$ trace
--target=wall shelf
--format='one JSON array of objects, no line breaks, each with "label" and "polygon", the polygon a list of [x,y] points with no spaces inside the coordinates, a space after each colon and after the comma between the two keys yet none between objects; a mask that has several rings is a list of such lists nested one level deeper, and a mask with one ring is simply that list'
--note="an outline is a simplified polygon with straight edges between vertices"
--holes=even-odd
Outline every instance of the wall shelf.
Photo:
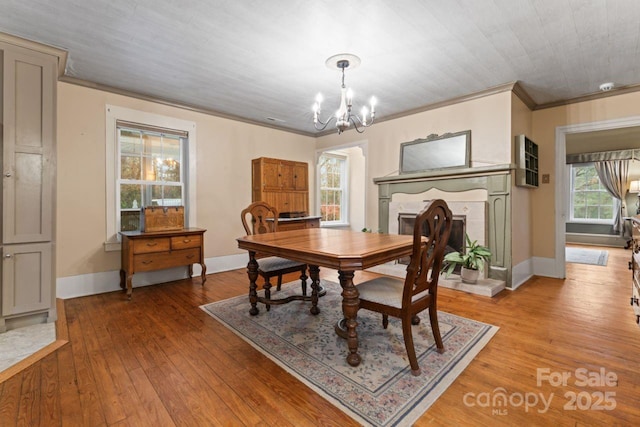
[{"label": "wall shelf", "polygon": [[538,161],[538,145],[524,135],[517,135],[515,138],[516,167],[516,185],[526,187],[537,188],[539,184],[538,169],[539,168]]}]

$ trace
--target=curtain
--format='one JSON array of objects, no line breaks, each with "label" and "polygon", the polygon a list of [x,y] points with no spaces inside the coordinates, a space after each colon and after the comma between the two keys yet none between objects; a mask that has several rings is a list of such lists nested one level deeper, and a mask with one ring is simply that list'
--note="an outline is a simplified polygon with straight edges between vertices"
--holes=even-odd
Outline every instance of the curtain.
[{"label": "curtain", "polygon": [[622,236],[624,232],[623,219],[623,210],[626,210],[624,199],[627,187],[629,160],[616,160],[614,161],[605,161],[593,162],[601,182],[606,189],[616,200],[616,213],[612,230]]}]

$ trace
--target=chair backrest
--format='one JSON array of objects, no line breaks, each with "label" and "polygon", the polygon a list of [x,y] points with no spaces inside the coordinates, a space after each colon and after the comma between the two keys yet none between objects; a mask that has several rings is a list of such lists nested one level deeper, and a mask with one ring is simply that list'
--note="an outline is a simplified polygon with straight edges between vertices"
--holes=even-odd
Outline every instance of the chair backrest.
[{"label": "chair backrest", "polygon": [[241,212],[241,218],[243,226],[247,235],[268,233],[277,231],[278,221],[278,213],[277,209],[262,201],[258,201],[253,203]]},{"label": "chair backrest", "polygon": [[403,307],[411,304],[412,298],[416,295],[429,291],[425,296],[436,294],[438,280],[444,256],[444,252],[450,235],[453,223],[452,213],[444,200],[438,199],[430,202],[416,217],[413,235],[413,250],[410,262],[407,268],[403,297]]}]

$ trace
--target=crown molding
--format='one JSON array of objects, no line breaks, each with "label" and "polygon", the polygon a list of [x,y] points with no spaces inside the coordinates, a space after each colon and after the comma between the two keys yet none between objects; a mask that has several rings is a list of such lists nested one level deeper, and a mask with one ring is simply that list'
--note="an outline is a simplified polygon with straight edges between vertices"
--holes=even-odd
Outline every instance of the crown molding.
[{"label": "crown molding", "polygon": [[[466,95],[461,96],[430,104],[384,117],[385,118],[376,119],[375,123],[379,123],[404,117],[428,111],[485,97],[509,91],[513,91],[515,86],[517,85],[517,82],[510,82]],[[318,132],[313,136],[320,137],[335,133],[335,130],[330,130],[328,131]],[[525,94],[526,94],[523,89],[519,89]]]},{"label": "crown molding", "polygon": [[238,116],[228,114],[217,111],[158,97],[144,94],[116,87],[93,82],[65,75],[58,79],[62,82],[120,95],[160,104],[199,113],[254,125],[315,138],[317,135],[313,133],[301,131],[289,128],[256,121]]},{"label": "crown molding", "polygon": [[595,100],[620,95],[637,92],[640,91],[640,84],[636,84],[632,85],[623,86],[604,92],[601,91],[574,98],[537,105],[533,110],[538,110],[551,108],[573,104],[588,101]]},{"label": "crown molding", "polygon": [[68,58],[68,54],[67,50],[60,48],[48,45],[35,41],[9,34],[0,32],[0,42],[2,42],[20,47],[54,56],[58,58],[58,79],[64,75]]},{"label": "crown molding", "polygon": [[512,92],[531,110],[533,110],[538,106],[535,102],[526,91],[518,81],[516,81],[513,86]]}]

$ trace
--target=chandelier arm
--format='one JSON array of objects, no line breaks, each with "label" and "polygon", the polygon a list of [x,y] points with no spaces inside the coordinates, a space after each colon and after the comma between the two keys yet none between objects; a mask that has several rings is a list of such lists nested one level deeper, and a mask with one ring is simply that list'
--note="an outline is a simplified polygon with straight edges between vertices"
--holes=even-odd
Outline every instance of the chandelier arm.
[{"label": "chandelier arm", "polygon": [[318,117],[318,122],[323,126],[319,127],[318,127],[317,123],[314,123],[314,126],[316,130],[321,131],[325,129],[331,122],[336,117],[331,117],[326,121],[328,122],[322,122]]},{"label": "chandelier arm", "polygon": [[[355,126],[359,125],[358,124],[364,128],[370,127],[373,123],[374,122],[374,118],[372,117],[370,121],[365,125],[357,114],[355,114],[350,116],[350,119]],[[358,121],[357,125],[355,121],[356,120]]]},{"label": "chandelier arm", "polygon": [[[350,116],[349,119],[354,126],[354,129],[359,133],[363,133],[366,127],[369,127],[367,126],[363,126],[362,123],[357,115],[356,116]],[[359,127],[358,123],[354,120],[354,117],[357,119],[360,125]]]}]

